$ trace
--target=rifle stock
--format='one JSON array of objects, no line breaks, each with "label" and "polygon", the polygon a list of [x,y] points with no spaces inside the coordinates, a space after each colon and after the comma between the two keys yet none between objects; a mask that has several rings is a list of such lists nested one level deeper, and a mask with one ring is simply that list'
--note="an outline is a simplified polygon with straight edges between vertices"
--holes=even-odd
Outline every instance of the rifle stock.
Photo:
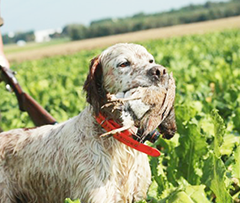
[{"label": "rifle stock", "polygon": [[17,80],[14,75],[13,71],[7,68],[0,66],[0,69],[2,73],[1,75],[2,77],[1,78],[6,84],[10,85],[10,86],[14,92],[17,98],[19,106],[20,111],[26,111],[36,126],[39,126],[47,124],[55,124],[56,120],[36,101],[29,95],[23,91]]}]

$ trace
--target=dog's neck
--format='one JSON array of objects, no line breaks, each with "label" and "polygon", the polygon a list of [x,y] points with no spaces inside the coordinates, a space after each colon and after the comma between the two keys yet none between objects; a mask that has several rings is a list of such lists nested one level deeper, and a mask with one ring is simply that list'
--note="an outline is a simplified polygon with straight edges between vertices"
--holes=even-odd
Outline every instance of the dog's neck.
[{"label": "dog's neck", "polygon": [[[146,145],[140,142],[135,139],[133,139],[133,133],[131,130],[127,129],[123,129],[122,126],[117,123],[113,120],[112,119],[110,120],[105,117],[100,113],[97,115],[95,115],[95,118],[98,124],[104,129],[108,132],[112,132],[112,134],[111,134],[114,138],[115,139],[129,147],[136,150],[154,157],[160,156],[160,152],[156,149]],[[155,136],[155,133],[159,132],[157,131],[156,131],[150,136]]]}]

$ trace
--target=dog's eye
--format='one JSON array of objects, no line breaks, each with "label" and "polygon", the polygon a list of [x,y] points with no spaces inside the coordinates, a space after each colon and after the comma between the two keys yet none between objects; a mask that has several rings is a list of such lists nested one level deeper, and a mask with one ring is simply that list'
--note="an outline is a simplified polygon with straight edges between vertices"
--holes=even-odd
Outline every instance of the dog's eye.
[{"label": "dog's eye", "polygon": [[151,59],[150,58],[149,63],[153,63],[154,61],[155,60]]},{"label": "dog's eye", "polygon": [[121,67],[125,67],[130,66],[130,62],[129,61],[125,61],[127,62],[121,63],[117,66]]}]

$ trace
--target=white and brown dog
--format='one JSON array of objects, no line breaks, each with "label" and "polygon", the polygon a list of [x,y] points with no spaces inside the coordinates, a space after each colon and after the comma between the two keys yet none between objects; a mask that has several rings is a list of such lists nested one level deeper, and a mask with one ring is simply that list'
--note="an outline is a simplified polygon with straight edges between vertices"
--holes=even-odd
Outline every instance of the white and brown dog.
[{"label": "white and brown dog", "polygon": [[[87,100],[90,105],[85,108],[79,115],[65,122],[55,125],[48,125],[31,129],[17,129],[6,132],[0,133],[0,203],[16,203],[20,202],[29,203],[59,203],[64,202],[64,198],[79,199],[84,203],[129,203],[138,201],[145,198],[149,186],[151,182],[151,174],[147,155],[125,145],[112,137],[100,137],[105,131],[96,121],[95,116],[101,111],[101,107],[106,103],[106,97],[107,93],[116,94],[119,92],[125,92],[138,86],[145,87],[151,86],[159,82],[159,78],[166,73],[166,69],[159,65],[155,64],[153,56],[142,46],[134,44],[117,44],[107,49],[98,57],[92,60],[88,77],[85,83],[84,88],[87,94]],[[172,128],[167,125],[161,127],[166,130]],[[167,134],[175,134],[173,130],[169,133]]]}]

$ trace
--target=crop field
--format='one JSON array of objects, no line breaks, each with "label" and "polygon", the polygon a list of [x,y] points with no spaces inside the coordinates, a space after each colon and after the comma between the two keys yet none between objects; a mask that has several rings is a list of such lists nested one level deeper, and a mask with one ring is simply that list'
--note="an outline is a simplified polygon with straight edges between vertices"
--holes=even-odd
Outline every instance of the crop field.
[{"label": "crop field", "polygon": [[[167,140],[160,138],[155,146],[161,149],[161,156],[157,158],[149,158],[152,172],[152,183],[149,189],[147,200],[141,202],[164,203],[223,203],[240,202],[240,79],[240,28],[222,31],[215,31],[210,33],[189,35],[156,40],[149,40],[140,42],[155,57],[156,62],[168,68],[168,72],[172,72],[176,82],[176,97],[175,106],[178,131],[174,138]],[[87,74],[90,59],[99,54],[103,50],[99,48],[77,52],[72,55],[51,57],[39,60],[33,60],[12,64],[12,69],[18,72],[17,77],[24,90],[25,90],[42,105],[60,122],[78,114],[86,106],[85,99],[85,93],[81,90]],[[20,127],[33,126],[26,113],[21,113],[18,109],[17,101],[14,95],[4,90],[4,84],[0,83],[0,107],[2,114],[2,119],[0,126],[5,130]]]},{"label": "crop field", "polygon": [[116,43],[123,42],[133,42],[144,41],[154,39],[167,38],[176,36],[180,36],[194,34],[201,34],[211,32],[216,30],[220,30],[232,28],[240,28],[240,16],[235,16],[237,17],[232,17],[214,20],[202,22],[187,24],[173,26],[154,29],[146,30],[135,32],[104,37],[75,41],[70,42],[65,39],[61,40],[57,40],[44,43],[31,43],[26,45],[28,46],[19,47],[15,45],[9,45],[4,47],[8,58],[12,62],[22,62],[28,60],[39,59],[47,57],[51,57],[55,55],[66,55],[75,53],[82,50],[89,50],[97,48],[102,48]]}]

